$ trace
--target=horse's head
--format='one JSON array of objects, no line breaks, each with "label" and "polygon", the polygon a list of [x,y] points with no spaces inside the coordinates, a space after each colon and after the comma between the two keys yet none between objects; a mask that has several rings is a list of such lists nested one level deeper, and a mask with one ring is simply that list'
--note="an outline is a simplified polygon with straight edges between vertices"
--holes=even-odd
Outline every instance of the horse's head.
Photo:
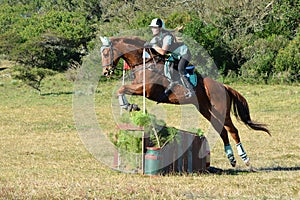
[{"label": "horse's head", "polygon": [[[102,43],[101,52],[102,59],[103,75],[107,76],[107,77],[113,74],[115,69],[116,69],[120,58],[123,58],[127,63],[132,70],[135,66],[141,65],[143,62],[143,52],[145,41],[137,37],[133,36],[129,37],[114,37],[110,38],[104,37],[100,37]],[[148,51],[151,55],[151,56],[147,53],[146,59],[151,59],[152,55],[149,48]]]},{"label": "horse's head", "polygon": [[120,56],[118,51],[113,46],[112,42],[106,37],[100,37],[102,44],[101,50],[102,64],[103,69],[102,74],[107,77],[113,74],[114,70],[115,70]]}]

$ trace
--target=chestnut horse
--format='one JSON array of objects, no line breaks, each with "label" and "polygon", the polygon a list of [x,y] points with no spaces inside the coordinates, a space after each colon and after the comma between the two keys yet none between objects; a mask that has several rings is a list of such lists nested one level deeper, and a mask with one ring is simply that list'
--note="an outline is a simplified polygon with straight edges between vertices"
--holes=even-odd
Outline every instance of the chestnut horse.
[{"label": "chestnut horse", "polygon": [[[133,79],[132,84],[121,86],[117,92],[119,97],[120,107],[127,109],[138,108],[138,106],[129,104],[124,94],[137,95],[143,95],[143,71],[145,63],[145,97],[158,103],[179,104],[193,104],[202,115],[211,123],[214,128],[220,135],[223,141],[226,155],[233,167],[237,164],[228,137],[228,131],[236,143],[237,150],[239,155],[246,165],[250,165],[249,159],[241,143],[237,128],[233,124],[230,114],[231,108],[233,105],[233,114],[246,125],[252,129],[266,132],[270,135],[269,131],[264,124],[255,123],[251,119],[248,104],[245,98],[235,90],[228,86],[218,82],[208,77],[204,77],[197,73],[197,77],[198,85],[194,87],[195,95],[190,98],[185,97],[186,88],[180,83],[172,81],[164,75],[164,64],[165,60],[160,57],[153,49],[146,49],[148,53],[143,53],[145,41],[137,37],[101,37],[102,45],[101,50],[103,74],[107,76],[111,75],[116,68],[120,58],[124,59],[130,67]],[[149,58],[143,59],[143,55],[147,54]]]}]

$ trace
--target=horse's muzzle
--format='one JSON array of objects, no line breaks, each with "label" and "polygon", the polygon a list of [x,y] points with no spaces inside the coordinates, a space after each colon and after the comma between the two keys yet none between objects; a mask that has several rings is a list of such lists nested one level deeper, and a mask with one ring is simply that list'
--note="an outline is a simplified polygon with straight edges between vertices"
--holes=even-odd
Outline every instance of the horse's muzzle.
[{"label": "horse's muzzle", "polygon": [[109,68],[107,68],[103,70],[103,75],[107,77],[108,77],[113,74],[113,69]]}]

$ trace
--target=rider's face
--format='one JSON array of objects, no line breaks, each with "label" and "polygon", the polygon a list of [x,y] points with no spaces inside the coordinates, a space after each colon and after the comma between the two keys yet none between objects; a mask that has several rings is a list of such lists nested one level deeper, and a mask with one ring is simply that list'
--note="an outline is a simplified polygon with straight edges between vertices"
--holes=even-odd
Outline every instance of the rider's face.
[{"label": "rider's face", "polygon": [[158,27],[151,27],[152,32],[154,36],[159,34],[160,30],[160,28]]}]

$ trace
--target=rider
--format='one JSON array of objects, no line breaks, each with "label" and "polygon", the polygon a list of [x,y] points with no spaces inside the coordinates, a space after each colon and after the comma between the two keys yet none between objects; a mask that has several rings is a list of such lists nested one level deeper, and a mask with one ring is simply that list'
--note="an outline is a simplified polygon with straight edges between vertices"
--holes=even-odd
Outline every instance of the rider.
[{"label": "rider", "polygon": [[[160,19],[156,18],[151,21],[151,22],[150,26],[154,37],[153,38],[150,42],[150,46],[158,52],[159,54],[164,55],[170,53],[179,60],[178,66],[178,70],[179,74],[184,86],[186,87],[188,91],[186,95],[186,97],[191,97],[193,94],[193,90],[191,85],[188,81],[184,74],[185,69],[188,65],[191,58],[191,54],[187,46],[182,43],[177,42],[175,36],[169,31],[165,30],[164,26],[164,22]],[[145,46],[149,46],[149,43],[146,43]]]}]

